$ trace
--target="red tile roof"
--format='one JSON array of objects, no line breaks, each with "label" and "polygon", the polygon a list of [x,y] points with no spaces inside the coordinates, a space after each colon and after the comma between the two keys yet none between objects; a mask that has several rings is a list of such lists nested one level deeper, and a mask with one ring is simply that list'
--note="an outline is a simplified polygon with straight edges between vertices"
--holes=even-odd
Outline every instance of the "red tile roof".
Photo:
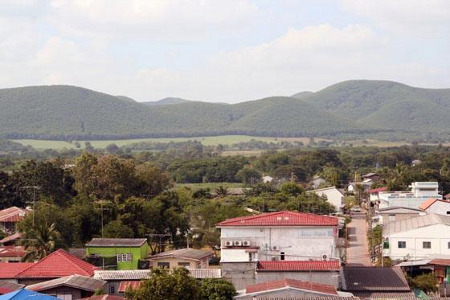
[{"label": "red tile roof", "polygon": [[25,270],[17,274],[16,278],[55,278],[73,275],[92,276],[98,268],[70,254],[64,250],[61,249],[54,252]]},{"label": "red tile roof", "polygon": [[15,278],[17,274],[34,265],[34,263],[0,263],[0,279],[11,279]]},{"label": "red tile roof", "polygon": [[20,258],[24,257],[27,253],[24,248],[23,246],[0,246],[0,257],[20,257]]},{"label": "red tile roof", "polygon": [[382,187],[378,188],[369,190],[369,193],[376,193],[384,191],[387,191],[387,187]]},{"label": "red tile roof", "polygon": [[121,281],[119,286],[118,291],[120,293],[124,293],[127,289],[131,288],[130,289],[134,290],[139,288],[141,284],[141,281]]},{"label": "red tile roof", "polygon": [[334,217],[324,216],[308,213],[303,213],[288,211],[279,211],[281,212],[266,213],[258,215],[241,217],[226,220],[217,224],[217,227],[238,226],[338,226],[338,219]]},{"label": "red tile roof", "polygon": [[95,296],[92,296],[87,298],[83,298],[79,300],[125,300],[125,298],[120,296],[110,295],[99,295]]},{"label": "red tile roof", "polygon": [[445,266],[450,266],[450,259],[432,259],[429,264]]},{"label": "red tile roof", "polygon": [[338,260],[332,260],[328,261],[258,261],[257,271],[311,271],[339,271],[340,265]]},{"label": "red tile roof", "polygon": [[267,291],[289,287],[299,289],[306,290],[314,292],[328,294],[333,295],[337,295],[336,289],[332,285],[328,285],[312,282],[303,281],[292,279],[281,279],[283,280],[272,281],[261,283],[259,283],[247,286],[246,291],[247,294],[262,292]]},{"label": "red tile roof", "polygon": [[0,211],[0,222],[18,222],[24,218],[25,216],[29,211],[25,209],[22,209],[14,206]]},{"label": "red tile roof", "polygon": [[0,239],[0,244],[3,244],[15,241],[21,238],[22,237],[21,233],[16,233],[14,234],[4,238],[1,241]]}]

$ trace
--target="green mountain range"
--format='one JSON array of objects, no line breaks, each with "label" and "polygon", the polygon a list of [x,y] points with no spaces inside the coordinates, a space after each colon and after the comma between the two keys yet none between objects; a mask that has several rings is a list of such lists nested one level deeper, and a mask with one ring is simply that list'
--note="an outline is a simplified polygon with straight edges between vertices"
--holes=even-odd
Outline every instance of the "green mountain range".
[{"label": "green mountain range", "polygon": [[267,136],[319,136],[330,137],[342,135],[363,136],[386,133],[400,137],[406,134],[433,134],[450,135],[450,89],[428,89],[416,88],[389,81],[378,81],[358,80],[338,83],[317,92],[302,92],[290,97],[272,97],[235,104],[211,103],[184,100],[179,98],[166,98],[156,102],[139,103],[125,96],[114,96],[74,86],[39,86],[5,89],[0,89],[0,135],[8,138],[67,139],[110,139],[152,137],[173,137],[236,134]]}]

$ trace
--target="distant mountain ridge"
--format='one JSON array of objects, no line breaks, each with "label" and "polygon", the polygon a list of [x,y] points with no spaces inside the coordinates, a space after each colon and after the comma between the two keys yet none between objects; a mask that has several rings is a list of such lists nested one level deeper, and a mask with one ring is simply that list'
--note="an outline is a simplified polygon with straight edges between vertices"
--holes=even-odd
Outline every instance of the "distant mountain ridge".
[{"label": "distant mountain ridge", "polygon": [[267,136],[328,136],[349,135],[358,136],[383,133],[400,135],[405,134],[427,134],[432,133],[450,135],[450,89],[430,89],[416,88],[390,81],[355,80],[338,83],[317,92],[302,92],[289,97],[273,97],[233,104],[214,103],[191,101],[179,98],[166,98],[151,104],[137,102],[127,96],[114,96],[78,87],[61,85],[0,89],[0,136],[11,138],[59,139],[113,139],[147,137],[171,137],[240,134]]}]

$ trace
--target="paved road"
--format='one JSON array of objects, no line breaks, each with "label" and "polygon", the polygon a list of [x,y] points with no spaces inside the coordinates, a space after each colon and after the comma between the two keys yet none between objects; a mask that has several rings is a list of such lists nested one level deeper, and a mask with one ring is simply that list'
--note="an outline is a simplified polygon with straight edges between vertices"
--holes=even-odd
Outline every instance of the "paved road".
[{"label": "paved road", "polygon": [[368,250],[368,246],[367,233],[368,226],[365,218],[365,211],[360,213],[352,213],[352,222],[348,226],[348,237],[347,260],[347,265],[352,266],[371,266],[371,262]]}]

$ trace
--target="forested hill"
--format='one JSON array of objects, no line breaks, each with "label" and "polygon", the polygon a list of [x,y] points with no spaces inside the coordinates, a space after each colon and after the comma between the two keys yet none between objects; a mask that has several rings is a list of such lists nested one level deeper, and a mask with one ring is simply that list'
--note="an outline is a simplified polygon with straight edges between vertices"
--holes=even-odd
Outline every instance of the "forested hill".
[{"label": "forested hill", "polygon": [[40,86],[6,89],[0,89],[0,136],[11,138],[69,139],[111,139],[147,137],[203,136],[207,135],[240,134],[267,136],[332,136],[342,134],[359,135],[365,133],[409,133],[413,132],[422,133],[434,132],[450,134],[450,89],[420,89],[393,82],[381,81],[348,81],[331,86],[315,93],[309,92],[302,92],[291,97],[273,97],[231,105],[225,104],[191,101],[175,98],[167,98],[155,105],[137,102],[125,96],[114,96],[74,86]]}]

